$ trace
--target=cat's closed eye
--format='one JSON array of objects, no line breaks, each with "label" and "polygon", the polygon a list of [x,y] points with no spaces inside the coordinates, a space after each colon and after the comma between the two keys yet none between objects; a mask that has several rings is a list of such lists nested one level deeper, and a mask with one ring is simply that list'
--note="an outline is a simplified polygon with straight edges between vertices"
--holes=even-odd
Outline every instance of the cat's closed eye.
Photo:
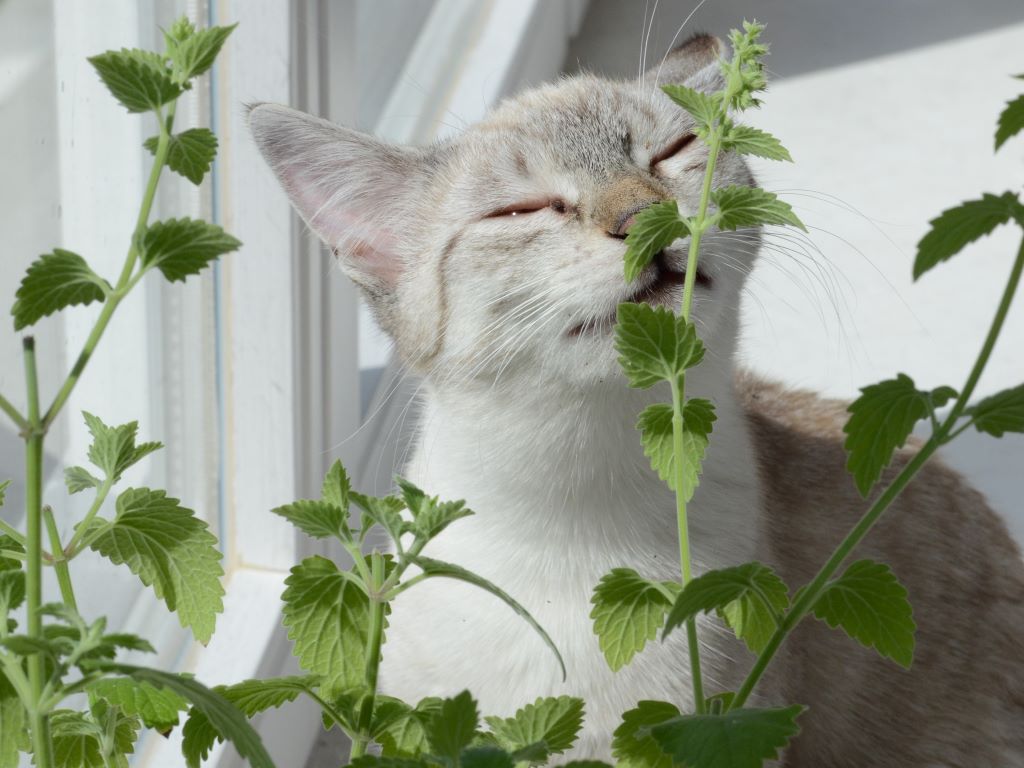
[{"label": "cat's closed eye", "polygon": [[651,158],[650,163],[651,170],[653,170],[661,163],[674,157],[684,150],[695,140],[696,136],[692,133],[688,133],[677,139]]},{"label": "cat's closed eye", "polygon": [[484,218],[492,218],[524,215],[548,209],[560,214],[568,213],[571,207],[563,200],[559,198],[520,202],[491,212],[485,215]]}]

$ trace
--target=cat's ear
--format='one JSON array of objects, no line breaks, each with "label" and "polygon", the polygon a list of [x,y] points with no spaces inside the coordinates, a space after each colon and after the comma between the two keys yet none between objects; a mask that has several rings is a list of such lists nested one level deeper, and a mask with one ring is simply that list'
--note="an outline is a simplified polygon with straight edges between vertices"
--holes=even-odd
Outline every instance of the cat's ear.
[{"label": "cat's ear", "polygon": [[428,179],[429,160],[426,151],[390,145],[364,134],[280,105],[263,103],[250,108],[249,124],[257,145],[303,219],[337,255],[345,272],[373,294],[390,293],[405,267],[403,235],[415,210],[415,203]]},{"label": "cat's ear", "polygon": [[649,69],[645,75],[645,83],[658,85],[679,84],[703,91],[714,91],[724,87],[724,79],[718,65],[719,60],[728,55],[728,48],[722,40],[712,35],[700,33],[693,36],[668,53],[662,62]]}]

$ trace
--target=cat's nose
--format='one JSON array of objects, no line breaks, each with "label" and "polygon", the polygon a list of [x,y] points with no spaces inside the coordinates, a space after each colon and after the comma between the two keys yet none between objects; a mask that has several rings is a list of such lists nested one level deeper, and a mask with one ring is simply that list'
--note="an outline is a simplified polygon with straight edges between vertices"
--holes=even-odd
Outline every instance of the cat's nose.
[{"label": "cat's nose", "polygon": [[597,198],[593,213],[594,221],[612,237],[621,238],[625,237],[639,212],[653,204],[670,198],[669,192],[654,180],[637,174],[627,174],[614,179],[603,188]]}]

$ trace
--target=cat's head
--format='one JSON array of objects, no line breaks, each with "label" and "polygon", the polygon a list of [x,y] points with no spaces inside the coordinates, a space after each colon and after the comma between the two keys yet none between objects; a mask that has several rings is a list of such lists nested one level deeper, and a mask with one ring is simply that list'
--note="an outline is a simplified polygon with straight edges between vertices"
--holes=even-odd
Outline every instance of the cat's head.
[{"label": "cat's head", "polygon": [[[717,39],[699,35],[680,47],[641,81],[610,81],[587,75],[565,78],[505,101],[483,121],[456,138],[425,148],[395,146],[282,106],[262,104],[251,109],[250,124],[258,145],[305,221],[332,248],[345,272],[362,287],[382,327],[391,335],[404,362],[436,382],[454,386],[524,377],[582,386],[619,376],[611,329],[618,303],[631,300],[680,305],[686,240],[667,248],[632,285],[623,278],[624,236],[636,212],[655,202],[675,197],[684,213],[696,211],[707,160],[706,146],[694,136],[692,119],[656,86],[670,81],[709,91],[722,87],[718,63],[724,47]],[[757,239],[753,232],[740,235],[711,232],[705,239],[695,293],[694,316],[709,348],[725,353],[732,348],[741,286],[753,260]],[[724,153],[716,166],[715,185],[754,183],[741,158]]]}]

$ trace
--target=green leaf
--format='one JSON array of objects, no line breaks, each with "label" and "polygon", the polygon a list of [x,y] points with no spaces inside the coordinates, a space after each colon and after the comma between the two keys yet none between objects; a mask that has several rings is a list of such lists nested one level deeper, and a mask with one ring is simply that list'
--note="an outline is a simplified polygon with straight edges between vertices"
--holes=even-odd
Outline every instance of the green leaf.
[{"label": "green leaf", "polygon": [[211,68],[227,38],[237,24],[225,27],[216,26],[198,30],[172,45],[168,45],[168,56],[170,57],[176,80],[182,83],[204,73]]},{"label": "green leaf", "polygon": [[[716,416],[713,403],[703,398],[691,398],[684,403],[682,408],[683,428],[683,451],[684,483],[681,496],[687,501],[691,499],[698,485],[702,463]],[[641,413],[636,427],[641,431],[641,440],[645,454],[650,460],[652,467],[673,491],[677,491],[673,434],[673,409],[670,404],[659,403],[649,406]]]},{"label": "green leaf", "polygon": [[336,537],[343,542],[351,539],[346,520],[347,515],[339,507],[325,501],[311,500],[299,500],[292,503],[274,508],[271,512],[284,518],[311,537],[318,538]]},{"label": "green leaf", "polygon": [[[0,617],[6,618],[9,613],[14,611],[20,607],[26,597],[26,581],[25,572],[19,569],[9,568],[4,567],[0,572]],[[12,562],[5,559],[3,562]]]},{"label": "green leaf", "polygon": [[722,230],[736,230],[743,227],[754,227],[767,224],[772,225],[790,225],[806,231],[806,227],[793,211],[789,204],[778,199],[777,195],[758,188],[734,185],[712,191],[712,200],[718,209],[717,227]]},{"label": "green leaf", "polygon": [[19,768],[19,749],[27,746],[25,737],[27,726],[24,707],[13,686],[0,667],[0,768]]},{"label": "green leaf", "polygon": [[388,534],[397,543],[405,528],[405,522],[400,513],[405,507],[404,501],[394,496],[378,497],[368,496],[352,491],[349,498],[362,509],[361,522],[361,532],[363,536],[373,524],[379,524]]},{"label": "green leaf", "polygon": [[590,617],[594,622],[594,632],[598,637],[600,647],[610,668],[615,672],[624,666],[656,636],[672,603],[662,587],[657,583],[641,577],[636,571],[626,568],[616,568],[603,576],[595,589],[591,599],[593,606]]},{"label": "green leaf", "polygon": [[468,691],[463,691],[452,698],[443,699],[438,710],[427,725],[426,734],[433,754],[454,761],[458,761],[460,753],[468,746],[475,736],[479,723],[479,715],[476,702]]},{"label": "green leaf", "polygon": [[83,410],[83,416],[93,439],[87,454],[90,461],[105,473],[106,477],[116,482],[127,469],[149,454],[163,447],[160,442],[148,442],[136,445],[138,425],[135,421],[113,427],[106,425],[97,417]]},{"label": "green leaf", "polygon": [[138,716],[146,727],[154,729],[162,733],[166,733],[179,723],[179,713],[188,708],[188,703],[182,696],[170,689],[157,687],[149,683],[137,681],[128,677],[111,677],[100,679],[88,684],[87,691],[102,698],[128,715]]},{"label": "green leaf", "polygon": [[0,507],[2,507],[5,501],[6,490],[9,486],[11,484],[11,480],[0,481]]},{"label": "green leaf", "polygon": [[653,204],[637,213],[633,224],[629,229],[625,240],[627,248],[625,255],[624,272],[627,283],[633,282],[653,259],[657,253],[670,245],[676,240],[688,235],[690,230],[685,220],[681,217],[675,199]]},{"label": "green leaf", "polygon": [[839,626],[849,635],[865,646],[873,647],[882,655],[892,659],[905,668],[910,668],[913,658],[916,628],[906,590],[887,565],[869,560],[860,560],[850,565],[841,577],[830,582],[814,604],[813,611],[816,617],[824,621],[832,628]]},{"label": "green leaf", "polygon": [[362,755],[353,759],[349,764],[353,768],[428,768],[435,765],[424,760],[389,756]]},{"label": "green leaf", "polygon": [[760,709],[736,709],[720,715],[683,715],[653,727],[651,733],[654,739],[675,762],[702,768],[762,768],[765,761],[778,758],[780,752],[799,731],[795,720],[805,707],[795,705],[784,708]]},{"label": "green leaf", "polygon": [[742,565],[708,572],[688,583],[676,600],[666,620],[663,637],[667,637],[673,630],[701,612],[708,613],[714,610],[723,617],[739,638],[743,639],[754,653],[760,653],[776,629],[775,616],[781,614],[789,605],[787,586],[771,569],[761,563],[751,562]]},{"label": "green leaf", "polygon": [[1015,218],[1024,226],[1024,209],[1015,193],[1006,192],[998,196],[986,192],[981,199],[968,201],[945,211],[930,222],[931,227],[918,244],[913,270],[913,276],[915,280],[938,264],[952,257],[970,243],[990,233],[999,226]]},{"label": "green leaf", "polygon": [[[216,686],[213,691],[250,718],[261,712],[294,701],[300,693],[310,693],[312,688],[320,679],[315,676],[293,676],[260,680],[248,680],[229,686]],[[204,710],[193,707],[182,731],[182,751],[189,768],[197,768],[208,756],[216,741],[223,741],[223,735],[212,723]]]},{"label": "green leaf", "polygon": [[777,138],[766,132],[749,126],[741,125],[733,125],[723,137],[722,142],[722,148],[744,155],[753,155],[772,160],[787,161],[792,162],[792,157],[788,151]]},{"label": "green leaf", "polygon": [[997,152],[1007,140],[1024,129],[1024,94],[1009,102],[999,117],[997,130],[995,136],[995,148]]},{"label": "green leaf", "polygon": [[132,753],[138,730],[138,721],[133,717],[124,717],[116,710],[109,710],[101,704],[96,710],[100,717],[96,719],[83,713],[69,710],[55,710],[50,719],[53,749],[53,765],[57,768],[105,768],[101,739],[105,736],[108,720],[113,729],[114,737],[111,747],[112,766],[127,768],[128,764],[124,756]]},{"label": "green leaf", "polygon": [[460,763],[463,768],[514,768],[516,762],[510,754],[504,750],[493,746],[483,746],[481,747],[472,747],[463,751],[460,757]]},{"label": "green leaf", "polygon": [[401,530],[409,530],[418,537],[428,541],[436,536],[454,521],[472,515],[472,511],[465,507],[465,502],[461,500],[442,502],[436,497],[431,497],[407,479],[400,477],[396,479],[407,507],[414,518],[410,526],[403,526]]},{"label": "green leaf", "polygon": [[520,750],[543,741],[548,753],[561,754],[572,747],[582,726],[584,713],[584,703],[582,699],[566,696],[540,698],[518,710],[512,718],[489,717],[485,719],[501,746],[510,751]]},{"label": "green leaf", "polygon": [[222,255],[240,248],[241,242],[227,233],[221,227],[202,221],[183,218],[156,222],[147,229],[141,247],[141,262],[146,269],[157,267],[168,281],[184,281],[187,276],[200,273],[208,264]]},{"label": "green leaf", "polygon": [[326,503],[334,505],[347,513],[349,506],[349,498],[351,491],[351,484],[348,476],[340,460],[336,460],[329,469],[322,484],[322,500]]},{"label": "green leaf", "polygon": [[618,321],[615,328],[615,343],[619,356],[619,362],[631,386],[637,388],[647,388],[661,381],[676,381],[685,370],[700,364],[705,351],[702,342],[697,338],[695,326],[664,307],[652,307],[646,304],[623,303],[618,305]]},{"label": "green leaf", "polygon": [[682,85],[672,84],[674,85],[662,85],[661,89],[677,104],[689,113],[701,128],[707,129],[715,120],[721,108],[721,97],[718,93],[710,94],[695,90]]},{"label": "green leaf", "polygon": [[97,71],[102,81],[117,100],[131,112],[144,112],[156,109],[178,97],[183,90],[174,82],[162,56],[156,53],[134,49],[123,49],[119,51],[109,51],[87,59]]},{"label": "green leaf", "polygon": [[318,555],[306,559],[291,569],[282,598],[284,622],[289,638],[295,645],[293,652],[303,668],[323,678],[322,689],[328,698],[342,689],[355,686],[362,682],[366,651],[369,602],[365,589],[353,573],[341,570],[331,561]]},{"label": "green leaf", "polygon": [[165,42],[169,48],[183,41],[194,34],[196,29],[193,23],[189,20],[187,16],[183,15],[176,19],[169,30],[164,31]]},{"label": "green leaf", "polygon": [[866,496],[880,477],[883,470],[889,464],[896,449],[904,445],[916,422],[928,416],[933,404],[933,397],[937,392],[941,402],[945,402],[948,388],[943,387],[931,392],[918,390],[910,377],[901,373],[895,378],[861,388],[861,394],[847,409],[851,415],[843,429],[847,436],[844,445],[848,455],[846,467],[853,475],[861,494]]},{"label": "green leaf", "polygon": [[152,586],[157,597],[163,599],[169,609],[177,613],[180,625],[191,629],[196,639],[203,643],[208,642],[213,632],[217,614],[223,610],[222,598],[224,591],[220,581],[223,571],[220,563],[221,555],[215,547],[216,539],[208,530],[207,524],[197,518],[192,510],[182,507],[177,499],[167,497],[165,492],[141,488],[125,490],[117,499],[115,521],[102,524],[90,537],[90,547],[117,564],[125,564],[148,586]]},{"label": "green leaf", "polygon": [[42,256],[30,265],[16,293],[16,300],[11,310],[14,320],[14,329],[17,331],[34,324],[40,319],[72,305],[86,305],[96,301],[103,301],[112,287],[94,272],[79,254],[56,247],[53,252]]},{"label": "green leaf", "polygon": [[87,470],[80,466],[67,467],[64,472],[65,482],[68,489],[69,493],[73,494],[91,488],[97,487],[102,483],[99,479],[95,477]]},{"label": "green leaf", "polygon": [[972,417],[972,422],[977,430],[1001,438],[1006,432],[1019,433],[1024,432],[1024,383],[983,399],[968,409],[966,413]]},{"label": "green leaf", "polygon": [[373,736],[380,743],[384,755],[392,757],[415,757],[429,750],[426,728],[440,710],[442,700],[433,696],[422,700],[404,716],[393,721]]},{"label": "green leaf", "polygon": [[618,760],[618,768],[672,768],[672,761],[650,734],[651,727],[656,726],[680,715],[679,709],[671,703],[646,700],[638,702],[635,708],[624,713],[622,722],[614,731],[612,745],[612,753]]},{"label": "green leaf", "polygon": [[[166,164],[171,170],[188,179],[194,184],[199,185],[210,169],[217,152],[218,142],[214,133],[206,128],[192,128],[169,137]],[[154,136],[144,141],[144,147],[152,153],[156,153],[160,137]]]},{"label": "green leaf", "polygon": [[534,629],[556,657],[564,679],[566,674],[564,661],[559,651],[548,634],[525,608],[504,591],[489,581],[459,566],[419,555],[408,559],[417,566],[428,576],[449,578],[468,583],[483,589],[501,600],[520,616]]},{"label": "green leaf", "polygon": [[[123,664],[104,662],[94,665],[98,669],[128,676],[140,682],[148,683],[157,687],[169,689],[190,701],[195,709],[203,713],[216,730],[230,740],[243,759],[247,759],[252,768],[275,768],[257,734],[239,709],[227,701],[224,697],[191,678],[166,672]],[[199,762],[190,762],[189,766],[196,766]],[[192,760],[194,756],[185,755],[187,760]]]}]

